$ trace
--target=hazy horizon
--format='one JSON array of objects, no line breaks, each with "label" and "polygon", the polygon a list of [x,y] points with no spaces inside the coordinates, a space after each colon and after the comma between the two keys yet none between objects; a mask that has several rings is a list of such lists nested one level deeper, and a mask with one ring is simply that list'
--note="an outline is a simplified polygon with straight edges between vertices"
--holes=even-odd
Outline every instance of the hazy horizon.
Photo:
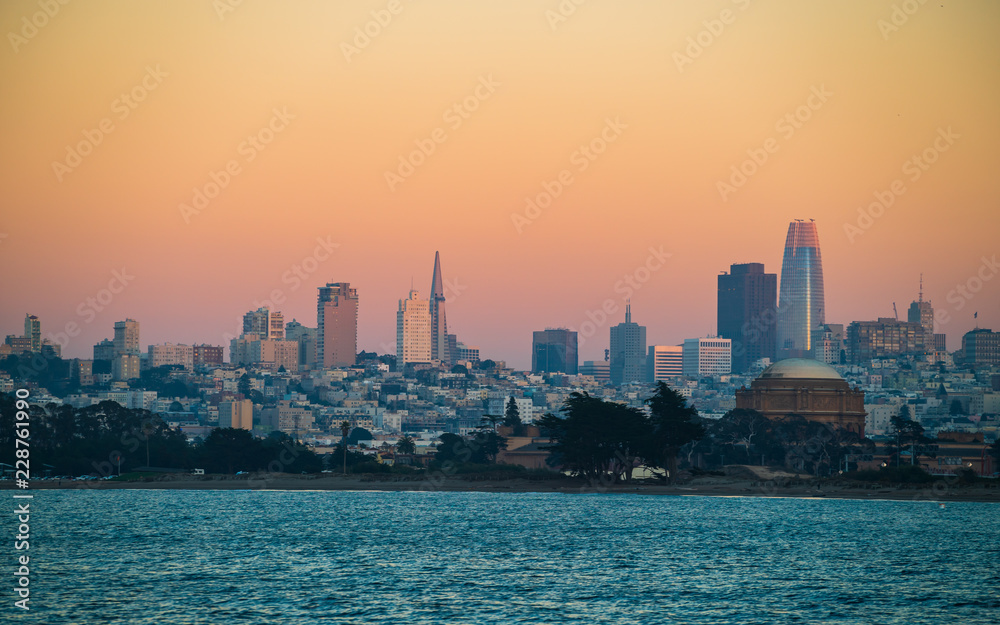
[{"label": "hazy horizon", "polygon": [[[44,338],[74,322],[81,328],[62,355],[83,358],[126,317],[140,321],[142,346],[164,342],[226,345],[245,314],[279,294],[284,318],[315,327],[317,287],[348,281],[359,293],[358,350],[395,352],[395,308],[411,287],[428,296],[435,251],[440,251],[450,331],[489,357],[528,369],[532,330],[580,326],[610,298],[618,308],[580,348],[580,360],[602,359],[609,327],[623,320],[625,295],[631,296],[633,320],[647,327],[648,344],[671,344],[716,332],[716,277],[735,263],[760,262],[778,276],[789,221],[816,219],[823,259],[827,324],[906,314],[923,274],[923,296],[949,319],[937,325],[953,351],[973,326],[1000,329],[1000,280],[994,280],[1000,219],[997,184],[1000,95],[1000,5],[987,2],[925,3],[905,14],[899,2],[772,5],[748,1],[588,3],[523,0],[264,4],[264,2],[68,3],[43,20],[36,0],[0,4],[0,25],[8,36],[0,67],[7,91],[0,103],[0,131],[6,139],[0,162],[0,254],[9,269],[0,276],[0,334],[22,334],[25,313],[40,316]],[[99,312],[86,302],[108,286],[115,272],[125,272],[127,285]],[[858,210],[880,200],[889,206],[861,219]],[[528,207],[526,198],[555,195],[549,206]],[[967,298],[957,290],[971,279],[982,287]],[[641,288],[625,288],[625,276],[635,276]]]}]

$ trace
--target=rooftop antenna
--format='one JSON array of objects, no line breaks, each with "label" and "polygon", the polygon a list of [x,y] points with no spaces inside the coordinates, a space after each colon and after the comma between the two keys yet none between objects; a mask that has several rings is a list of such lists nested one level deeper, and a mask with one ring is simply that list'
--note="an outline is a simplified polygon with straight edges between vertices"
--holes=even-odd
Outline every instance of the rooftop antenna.
[{"label": "rooftop antenna", "polygon": [[920,275],[920,282],[919,297],[918,301],[921,302],[923,301],[923,297],[922,276],[922,272]]}]

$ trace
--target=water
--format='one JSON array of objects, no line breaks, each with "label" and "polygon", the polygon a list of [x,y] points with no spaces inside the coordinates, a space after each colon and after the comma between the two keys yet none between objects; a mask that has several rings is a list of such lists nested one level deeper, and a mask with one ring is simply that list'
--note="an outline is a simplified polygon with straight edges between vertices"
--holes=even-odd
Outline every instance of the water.
[{"label": "water", "polygon": [[[36,491],[33,499],[30,613],[12,608],[13,593],[5,590],[0,622],[165,624],[170,623],[610,623],[790,623],[1000,623],[1000,504],[915,502],[601,495],[385,492],[179,491],[110,490],[106,491]],[[5,567],[14,568],[12,544],[7,540]],[[13,508],[10,493],[0,496],[4,513]],[[2,517],[11,534],[16,527],[9,513]]]}]

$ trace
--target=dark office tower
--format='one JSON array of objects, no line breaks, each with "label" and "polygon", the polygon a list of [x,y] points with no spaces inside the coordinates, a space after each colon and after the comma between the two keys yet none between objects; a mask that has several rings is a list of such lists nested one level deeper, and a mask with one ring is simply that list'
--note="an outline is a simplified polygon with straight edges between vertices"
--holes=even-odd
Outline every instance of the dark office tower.
[{"label": "dark office tower", "polygon": [[911,303],[908,312],[907,321],[911,323],[918,323],[924,328],[924,348],[928,351],[932,351],[935,345],[934,336],[934,312],[930,301],[923,301],[922,274],[920,280],[920,288],[918,300]]},{"label": "dark office tower", "polygon": [[635,382],[642,382],[646,376],[645,366],[646,346],[646,328],[631,321],[630,304],[626,304],[625,322],[610,328],[610,377],[613,384],[625,384]]},{"label": "dark office tower", "polygon": [[790,223],[785,244],[781,276],[778,316],[776,354],[779,359],[790,358],[811,358],[811,331],[825,322],[825,304],[823,275],[818,234],[815,222],[797,220]]},{"label": "dark office tower", "polygon": [[777,290],[777,275],[765,273],[763,263],[731,264],[730,273],[718,276],[717,332],[719,337],[732,339],[732,371],[738,373],[746,371],[752,363],[762,358],[775,359],[775,333]]},{"label": "dark office tower", "polygon": [[430,296],[431,336],[431,358],[446,363],[450,363],[450,355],[446,320],[444,287],[442,279],[439,252],[436,251]]},{"label": "dark office tower", "polygon": [[356,364],[357,347],[358,294],[356,289],[350,288],[349,283],[329,283],[324,287],[319,287],[317,314],[316,360],[318,365],[324,368],[346,367]]},{"label": "dark office tower", "polygon": [[574,375],[578,373],[578,337],[577,332],[566,329],[548,329],[533,332],[532,355],[532,373],[565,373]]}]

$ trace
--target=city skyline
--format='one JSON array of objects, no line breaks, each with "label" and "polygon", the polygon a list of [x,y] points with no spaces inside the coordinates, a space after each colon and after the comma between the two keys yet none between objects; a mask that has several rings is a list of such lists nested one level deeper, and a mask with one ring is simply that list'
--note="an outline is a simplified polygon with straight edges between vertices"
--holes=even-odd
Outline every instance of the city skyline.
[{"label": "city skyline", "polygon": [[[903,25],[889,29],[891,5],[856,2],[786,8],[744,2],[589,4],[561,22],[542,4],[512,1],[502,5],[408,4],[363,47],[352,42],[385,3],[337,7],[309,1],[290,7],[242,5],[220,15],[203,3],[120,6],[105,11],[65,9],[0,59],[12,96],[0,102],[0,127],[8,141],[0,166],[0,258],[18,269],[0,275],[0,326],[16,334],[28,310],[53,331],[80,326],[65,354],[84,358],[117,319],[139,319],[147,341],[224,344],[239,334],[241,314],[268,304],[287,318],[315,325],[315,288],[343,280],[360,290],[358,350],[391,352],[396,303],[436,249],[447,258],[444,286],[451,332],[519,368],[529,368],[531,331],[548,326],[579,328],[609,300],[617,309],[592,336],[580,336],[580,361],[602,359],[609,327],[621,321],[627,297],[654,345],[715,334],[715,277],[734,263],[759,262],[775,272],[780,265],[781,232],[793,218],[814,218],[822,227],[828,323],[878,318],[911,301],[924,274],[924,298],[950,318],[941,328],[954,351],[962,334],[976,326],[1000,328],[1000,298],[993,236],[1000,228],[994,185],[1000,84],[991,80],[1000,46],[993,36],[1000,12],[996,4],[924,5]],[[0,6],[0,23],[16,34],[38,4],[14,1]],[[722,10],[734,17],[716,37],[705,24],[717,30]],[[262,46],[259,32],[286,33]],[[102,46],[94,46],[84,33],[101,33]],[[532,305],[508,306],[509,296]]]}]

